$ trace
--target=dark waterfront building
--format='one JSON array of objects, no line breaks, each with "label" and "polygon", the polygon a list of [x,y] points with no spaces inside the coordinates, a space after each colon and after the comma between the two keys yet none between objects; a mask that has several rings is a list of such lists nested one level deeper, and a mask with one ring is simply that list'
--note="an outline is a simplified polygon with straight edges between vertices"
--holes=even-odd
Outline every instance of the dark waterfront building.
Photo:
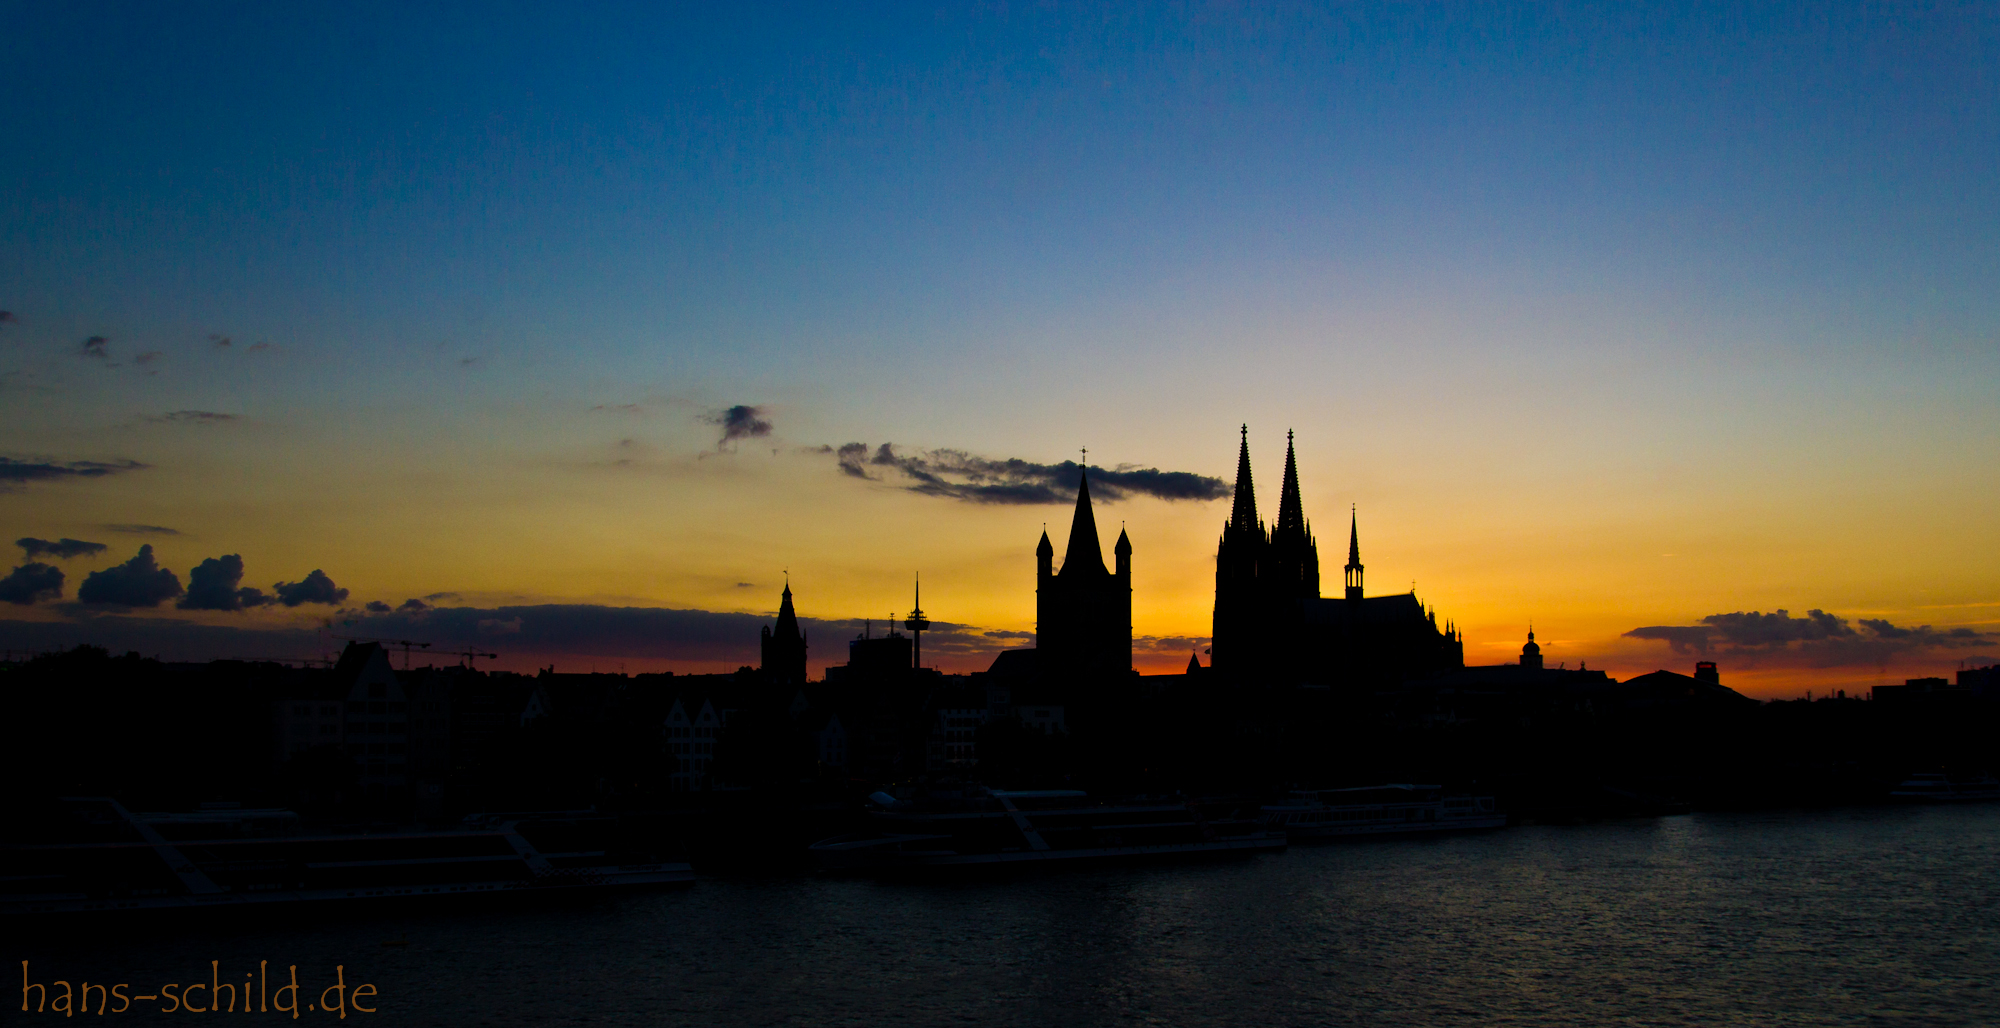
[{"label": "dark waterfront building", "polygon": [[1131,590],[1131,543],[1122,528],[1114,548],[1115,571],[1105,568],[1084,470],[1061,570],[1053,568],[1053,548],[1045,530],[1037,547],[1037,662],[1042,674],[1059,677],[1130,675],[1132,667]]},{"label": "dark waterfront building", "polygon": [[1278,687],[1386,685],[1463,668],[1463,640],[1449,624],[1443,630],[1413,593],[1366,597],[1358,539],[1358,513],[1350,523],[1350,546],[1341,598],[1322,598],[1316,541],[1304,513],[1290,434],[1277,523],[1268,529],[1258,514],[1245,425],[1243,429],[1233,508],[1218,545],[1211,668],[1236,682]]},{"label": "dark waterfront building", "polygon": [[768,681],[776,685],[803,686],[807,680],[807,640],[798,623],[787,578],[775,627],[765,626],[761,631],[761,670]]}]

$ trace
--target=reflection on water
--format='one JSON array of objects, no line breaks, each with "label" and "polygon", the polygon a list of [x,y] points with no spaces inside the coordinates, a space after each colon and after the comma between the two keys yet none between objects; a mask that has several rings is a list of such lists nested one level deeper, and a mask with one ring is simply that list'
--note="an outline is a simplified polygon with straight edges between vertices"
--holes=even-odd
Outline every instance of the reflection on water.
[{"label": "reflection on water", "polygon": [[206,980],[212,958],[224,969],[299,963],[302,979],[337,963],[382,991],[377,1024],[1074,1025],[1149,1023],[1180,1025],[1988,1024],[2000,1006],[1992,981],[2000,956],[2000,805],[1982,807],[1683,817],[1574,827],[1524,827],[1481,836],[1316,846],[1225,864],[1092,870],[956,884],[896,884],[826,879],[706,880],[680,892],[629,894],[578,905],[459,913],[291,914],[284,920],[176,933],[142,926],[139,939],[31,939],[24,954],[51,977],[140,982]]}]

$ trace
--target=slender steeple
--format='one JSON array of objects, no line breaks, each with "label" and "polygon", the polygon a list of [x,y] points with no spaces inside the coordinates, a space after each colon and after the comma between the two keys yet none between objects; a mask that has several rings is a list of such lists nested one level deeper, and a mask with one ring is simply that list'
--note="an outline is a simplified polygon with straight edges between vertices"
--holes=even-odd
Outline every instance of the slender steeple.
[{"label": "slender steeple", "polygon": [[1063,563],[1058,575],[1082,574],[1109,575],[1104,562],[1087,485],[1087,469],[1080,469],[1079,493]]},{"label": "slender steeple", "polygon": [[1240,531],[1250,531],[1259,529],[1251,470],[1250,457],[1247,444],[1247,423],[1242,428],[1242,439],[1235,485],[1235,494],[1230,526]]},{"label": "slender steeple", "polygon": [[781,606],[778,614],[775,634],[782,638],[794,638],[800,635],[792,596],[787,575],[784,589],[781,595]]},{"label": "slender steeple", "polygon": [[1345,569],[1345,595],[1347,599],[1354,600],[1361,599],[1363,594],[1363,566],[1360,560],[1358,544],[1358,510],[1352,514],[1350,538],[1350,553]]},{"label": "slender steeple", "polygon": [[1291,532],[1302,535],[1306,532],[1293,443],[1293,432],[1287,431],[1287,451],[1278,517],[1274,530],[1274,535]]}]

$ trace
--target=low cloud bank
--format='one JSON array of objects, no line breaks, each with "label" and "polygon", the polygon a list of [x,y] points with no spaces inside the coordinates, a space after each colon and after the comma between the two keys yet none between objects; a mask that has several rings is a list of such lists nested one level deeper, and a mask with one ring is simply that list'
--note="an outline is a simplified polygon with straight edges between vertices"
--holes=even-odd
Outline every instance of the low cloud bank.
[{"label": "low cloud bank", "polygon": [[1901,627],[1883,619],[1864,618],[1854,622],[1818,609],[1808,610],[1804,617],[1795,617],[1782,607],[1772,612],[1738,612],[1708,615],[1692,626],[1645,626],[1623,633],[1628,638],[1666,642],[1675,653],[1801,663],[1812,667],[1883,666],[1898,656],[1966,650],[2000,644],[2000,634],[1963,627],[1936,629],[1931,626]]},{"label": "low cloud bank", "polygon": [[[815,451],[834,456],[838,470],[849,477],[892,483],[919,494],[982,504],[1032,505],[1074,502],[1083,468],[1075,461],[1045,464],[1015,458],[993,459],[953,449],[899,451],[888,442],[871,449],[867,444],[855,442],[836,447],[824,446]],[[1135,494],[1168,500],[1210,501],[1229,495],[1229,486],[1220,479],[1188,472],[1176,472],[1125,464],[1107,468],[1094,466],[1089,471],[1094,500],[1117,502]]]}]

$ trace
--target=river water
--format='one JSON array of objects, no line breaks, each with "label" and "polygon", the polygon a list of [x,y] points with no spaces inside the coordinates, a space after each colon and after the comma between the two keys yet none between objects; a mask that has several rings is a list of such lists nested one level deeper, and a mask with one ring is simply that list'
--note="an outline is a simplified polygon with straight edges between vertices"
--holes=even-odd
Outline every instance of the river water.
[{"label": "river water", "polygon": [[[288,913],[279,921],[177,928],[160,922],[15,940],[38,980],[126,981],[144,995],[165,983],[240,978],[262,961],[298,967],[309,1001],[343,965],[346,983],[377,987],[348,1021],[386,1025],[1502,1025],[1985,1025],[2000,1023],[2000,805],[1685,816],[1576,826],[1526,826],[1477,836],[1310,846],[1228,863],[1095,869],[967,883],[902,884],[809,878],[705,879],[685,890],[621,895],[566,905],[456,912]],[[330,1023],[338,1018],[315,1009],[300,1020]],[[157,1018],[150,1001],[127,1012]]]}]

